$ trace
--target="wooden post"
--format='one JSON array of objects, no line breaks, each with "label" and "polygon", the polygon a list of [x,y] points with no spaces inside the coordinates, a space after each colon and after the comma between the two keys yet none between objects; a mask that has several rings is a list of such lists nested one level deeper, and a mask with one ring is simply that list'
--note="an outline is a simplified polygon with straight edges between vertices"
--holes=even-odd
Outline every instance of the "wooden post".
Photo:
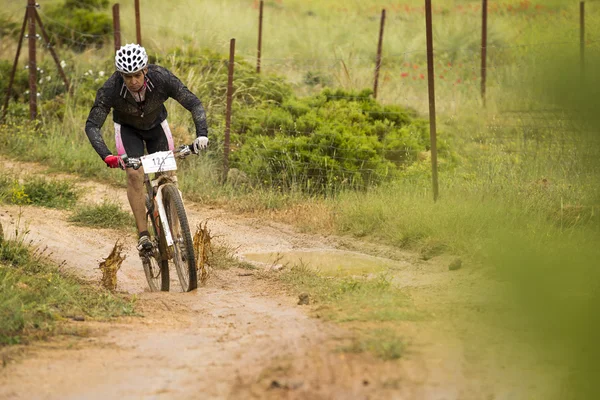
[{"label": "wooden post", "polygon": [[61,65],[57,55],[50,43],[50,41],[40,17],[36,10],[34,9],[36,19],[39,25],[42,36],[54,60],[58,70],[62,78],[68,92],[70,92],[70,85],[65,73]]},{"label": "wooden post", "polygon": [[135,0],[135,9],[136,29],[136,34],[137,42],[141,47],[142,45],[141,29],[140,14],[140,0]]},{"label": "wooden post", "polygon": [[386,9],[382,9],[381,18],[378,44],[376,64],[375,73],[374,84],[373,95],[377,99],[379,74],[381,66],[382,50],[383,37],[386,13]]},{"label": "wooden post", "polygon": [[37,118],[37,74],[36,51],[37,41],[35,22],[35,6],[36,8],[35,0],[28,0],[27,11],[29,28],[28,31],[29,61],[28,67],[29,69],[29,88],[30,94],[29,98],[30,108],[30,119],[33,120]]},{"label": "wooden post", "polygon": [[482,9],[482,37],[481,60],[481,94],[484,106],[485,106],[486,102],[486,93],[487,71],[487,28],[488,6],[488,0],[483,0]]},{"label": "wooden post", "polygon": [[580,5],[580,60],[581,74],[583,78],[585,68],[585,2],[581,0]]},{"label": "wooden post", "polygon": [[231,39],[230,44],[230,50],[228,70],[227,98],[226,109],[226,123],[224,137],[224,155],[223,178],[223,183],[227,182],[227,177],[229,169],[230,138],[231,120],[232,99],[233,93],[233,77],[234,71],[235,49],[235,39]]},{"label": "wooden post", "polygon": [[431,0],[425,0],[426,18],[427,52],[428,74],[429,102],[430,137],[432,172],[433,196],[434,202],[437,201],[439,193],[438,176],[437,164],[436,123],[435,89],[434,84],[434,62],[433,45],[432,22],[432,13]]},{"label": "wooden post", "polygon": [[114,43],[115,53],[121,46],[121,41],[120,18],[120,8],[119,3],[115,3],[112,8],[113,14],[113,27],[114,39]]},{"label": "wooden post", "polygon": [[28,19],[28,8],[25,14],[24,19],[18,42],[17,50],[16,53],[10,77],[3,109],[2,119],[4,119],[6,115],[9,101],[12,91],[12,87],[13,85],[21,49],[24,36],[24,34]]},{"label": "wooden post", "polygon": [[259,22],[258,43],[257,63],[257,67],[256,69],[257,73],[260,73],[261,67],[261,62],[262,42],[262,38],[263,16],[263,8],[264,4],[263,0],[260,1],[259,14]]}]

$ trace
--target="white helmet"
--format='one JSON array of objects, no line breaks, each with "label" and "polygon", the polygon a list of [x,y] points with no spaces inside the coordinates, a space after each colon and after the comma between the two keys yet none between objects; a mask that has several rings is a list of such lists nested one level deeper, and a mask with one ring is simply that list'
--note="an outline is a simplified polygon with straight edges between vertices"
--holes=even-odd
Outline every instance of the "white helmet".
[{"label": "white helmet", "polygon": [[115,64],[118,71],[124,73],[129,74],[137,72],[145,68],[148,64],[148,57],[144,48],[137,44],[132,43],[121,47],[116,53],[115,60]]}]

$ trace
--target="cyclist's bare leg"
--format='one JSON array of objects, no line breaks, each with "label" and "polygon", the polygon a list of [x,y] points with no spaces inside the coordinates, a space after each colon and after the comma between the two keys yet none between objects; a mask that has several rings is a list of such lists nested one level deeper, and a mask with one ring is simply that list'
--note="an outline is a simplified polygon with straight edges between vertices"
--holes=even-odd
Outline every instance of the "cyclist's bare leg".
[{"label": "cyclist's bare leg", "polygon": [[127,196],[135,219],[138,232],[148,231],[147,225],[145,203],[144,176],[143,168],[136,170],[129,168],[126,169],[128,182],[127,183]]}]

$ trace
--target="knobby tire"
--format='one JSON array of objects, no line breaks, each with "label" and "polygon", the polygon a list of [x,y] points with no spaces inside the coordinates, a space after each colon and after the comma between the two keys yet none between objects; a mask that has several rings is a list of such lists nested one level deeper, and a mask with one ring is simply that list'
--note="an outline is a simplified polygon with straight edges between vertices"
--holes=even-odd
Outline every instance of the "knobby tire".
[{"label": "knobby tire", "polygon": [[183,291],[187,292],[197,288],[197,274],[193,243],[185,210],[180,194],[176,186],[172,184],[166,184],[163,188],[163,202],[167,216],[169,227],[174,243],[173,248],[172,257]]}]

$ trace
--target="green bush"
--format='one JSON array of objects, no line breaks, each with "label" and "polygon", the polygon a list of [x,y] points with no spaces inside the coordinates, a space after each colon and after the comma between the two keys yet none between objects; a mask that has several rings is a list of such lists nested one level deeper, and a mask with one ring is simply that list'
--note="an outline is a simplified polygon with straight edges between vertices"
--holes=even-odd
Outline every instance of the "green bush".
[{"label": "green bush", "polygon": [[4,16],[0,16],[0,38],[7,37],[12,37],[18,39],[21,27],[21,25],[13,20]]},{"label": "green bush", "polygon": [[[264,103],[260,107],[243,109],[237,113],[233,125],[232,166],[241,169],[258,184],[287,188],[298,188],[313,193],[331,193],[343,188],[366,188],[397,177],[402,170],[416,161],[419,152],[429,151],[429,131],[427,121],[416,119],[416,112],[396,106],[381,105],[372,98],[370,90],[355,92],[325,89],[318,95],[300,99],[291,96],[282,103]],[[443,139],[440,144],[441,155],[450,153]]]},{"label": "green bush", "polygon": [[46,30],[51,33],[51,40],[55,43],[61,44],[77,51],[82,51],[91,46],[99,46],[105,43],[112,32],[112,18],[104,11],[108,5],[108,0],[66,0],[64,4],[50,7],[46,13],[48,16],[47,26]]},{"label": "green bush", "polygon": [[65,181],[49,180],[42,178],[33,178],[21,183],[17,180],[11,180],[4,176],[0,176],[0,200],[19,205],[26,205],[30,204],[52,208],[68,208],[75,204],[79,195],[72,182]]},{"label": "green bush", "polygon": [[[40,95],[37,102],[38,106],[38,112],[43,115],[57,117],[60,119],[64,116],[66,87],[62,79],[58,74],[54,65],[46,61],[38,63],[37,80],[37,91]],[[18,66],[15,73],[15,78],[12,87],[8,111],[8,116],[16,120],[23,118],[27,118],[29,114],[29,85],[28,70],[23,69],[22,66]],[[7,61],[0,60],[0,76],[5,76],[8,78],[0,80],[0,93],[6,94],[9,82],[9,78],[12,71],[12,64]]]},{"label": "green bush", "polygon": [[67,208],[75,204],[78,197],[78,193],[74,188],[72,183],[67,181],[51,181],[40,178],[36,178],[25,183],[23,189],[32,204],[53,208]]},{"label": "green bush", "polygon": [[[177,47],[164,54],[149,54],[149,62],[158,64],[176,71],[188,71],[192,69],[197,72],[201,80],[197,94],[204,98],[211,98],[213,103],[225,104],[228,76],[228,56],[206,49],[200,50],[190,46],[186,47]],[[247,106],[255,106],[267,102],[281,103],[292,94],[291,86],[280,77],[271,75],[257,74],[254,67],[240,57],[236,57],[234,77],[234,107]]]},{"label": "green bush", "polygon": [[65,5],[63,6],[67,9],[85,9],[89,10],[100,9],[106,8],[109,4],[109,0],[65,0]]},{"label": "green bush", "polygon": [[[21,67],[17,67],[11,93],[11,100],[21,101],[27,98],[25,92],[28,91],[29,85],[28,75],[27,71]],[[4,79],[0,79],[0,94],[1,92],[3,101],[8,87],[10,76],[12,71],[13,63],[5,60],[0,60],[0,75]]]}]

